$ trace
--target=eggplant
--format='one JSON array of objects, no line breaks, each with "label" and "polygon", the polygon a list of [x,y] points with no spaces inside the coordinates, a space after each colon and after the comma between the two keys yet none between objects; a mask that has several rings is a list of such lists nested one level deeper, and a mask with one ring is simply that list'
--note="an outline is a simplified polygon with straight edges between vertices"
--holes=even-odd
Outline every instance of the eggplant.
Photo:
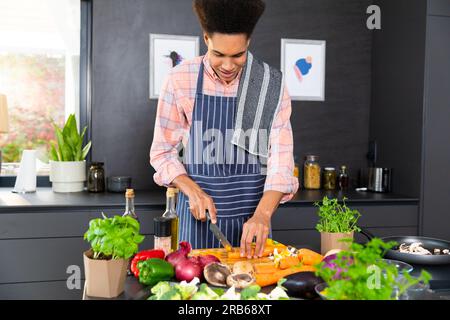
[{"label": "eggplant", "polygon": [[316,276],[314,272],[308,271],[306,272],[301,272],[290,275],[286,277],[286,281],[281,285],[286,289],[289,296],[306,299],[313,299],[319,297],[315,291],[315,286],[319,284],[324,282],[321,278]]}]

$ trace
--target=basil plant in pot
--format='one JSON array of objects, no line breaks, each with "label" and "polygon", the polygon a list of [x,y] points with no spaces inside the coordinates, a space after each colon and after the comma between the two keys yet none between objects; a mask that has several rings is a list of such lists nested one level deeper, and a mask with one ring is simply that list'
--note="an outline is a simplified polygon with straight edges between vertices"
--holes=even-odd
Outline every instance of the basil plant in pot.
[{"label": "basil plant in pot", "polygon": [[357,226],[357,222],[361,215],[357,210],[352,210],[346,206],[345,202],[346,198],[343,199],[342,204],[339,203],[337,199],[330,199],[325,196],[321,203],[317,201],[314,205],[318,207],[318,212],[319,220],[315,228],[321,233],[321,251],[322,255],[326,254],[329,251],[335,249],[347,250],[349,247],[349,241],[342,241],[342,239],[352,239],[353,241],[355,231],[359,232],[360,228]]},{"label": "basil plant in pot", "polygon": [[83,253],[85,274],[85,294],[92,297],[96,297],[111,298],[116,297],[123,292],[127,273],[127,268],[130,258],[138,252],[138,245],[144,240],[144,236],[140,234],[140,225],[138,221],[129,216],[116,216],[109,218],[102,213],[103,218],[92,219],[89,224],[89,228],[84,235],[84,239],[90,243],[91,249]]},{"label": "basil plant in pot", "polygon": [[51,144],[50,155],[50,180],[52,183],[52,188],[54,192],[79,192],[84,190],[84,183],[86,180],[86,163],[85,159],[91,147],[91,142],[89,142],[83,147],[83,140],[86,130],[86,126],[79,135],[75,114],[71,114],[68,118],[63,129],[59,128],[55,123],[53,124],[55,131],[58,145]]}]

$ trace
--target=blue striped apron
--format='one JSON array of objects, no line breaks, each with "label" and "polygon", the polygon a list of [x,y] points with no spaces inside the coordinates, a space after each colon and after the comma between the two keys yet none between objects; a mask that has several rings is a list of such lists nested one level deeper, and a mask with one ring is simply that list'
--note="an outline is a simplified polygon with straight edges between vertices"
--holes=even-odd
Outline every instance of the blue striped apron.
[{"label": "blue striped apron", "polygon": [[[261,165],[257,157],[230,143],[235,122],[235,113],[237,108],[236,97],[211,96],[203,94],[203,73],[204,67],[201,63],[197,83],[196,95],[189,138],[183,157],[187,173],[213,200],[217,210],[217,225],[233,246],[239,247],[243,225],[253,214],[263,194],[265,181],[265,175],[261,175]],[[190,242],[193,248],[216,248],[222,246],[209,229],[209,221],[202,222],[194,218],[189,209],[189,199],[180,191],[177,201],[177,213],[179,217],[179,240]]]}]

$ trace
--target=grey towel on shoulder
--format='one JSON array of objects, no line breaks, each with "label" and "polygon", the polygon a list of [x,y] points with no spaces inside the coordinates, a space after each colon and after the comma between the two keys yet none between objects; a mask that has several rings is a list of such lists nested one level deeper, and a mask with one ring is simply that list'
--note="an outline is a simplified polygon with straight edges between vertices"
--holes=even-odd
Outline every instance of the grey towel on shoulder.
[{"label": "grey towel on shoulder", "polygon": [[233,144],[246,150],[250,153],[264,158],[268,158],[269,140],[270,132],[275,115],[281,103],[283,91],[283,76],[280,70],[271,67],[264,62],[254,58],[252,54],[248,51],[247,62],[242,73],[237,94],[237,108],[234,132],[231,141]]}]

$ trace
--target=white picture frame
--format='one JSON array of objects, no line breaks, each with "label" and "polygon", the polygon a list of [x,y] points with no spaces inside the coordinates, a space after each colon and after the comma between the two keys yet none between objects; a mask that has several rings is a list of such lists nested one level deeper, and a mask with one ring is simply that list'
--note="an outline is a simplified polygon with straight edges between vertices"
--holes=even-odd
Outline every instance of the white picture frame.
[{"label": "white picture frame", "polygon": [[288,39],[281,39],[281,71],[283,72],[284,80],[290,94],[292,100],[325,101],[325,76],[326,40]]},{"label": "white picture frame", "polygon": [[199,36],[170,35],[166,34],[149,34],[149,57],[149,99],[158,99],[161,87],[165,78],[173,66],[185,60],[191,59],[199,55]]}]

